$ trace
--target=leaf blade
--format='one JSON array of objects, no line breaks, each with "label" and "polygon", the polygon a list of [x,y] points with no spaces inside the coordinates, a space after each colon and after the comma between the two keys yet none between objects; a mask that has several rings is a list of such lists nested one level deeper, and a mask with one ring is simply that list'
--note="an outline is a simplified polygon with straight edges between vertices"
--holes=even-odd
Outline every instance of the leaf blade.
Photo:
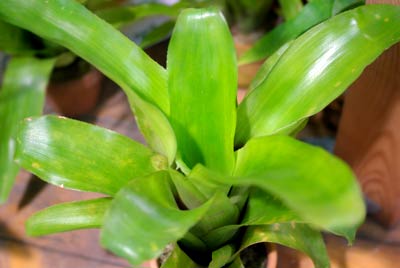
[{"label": "leaf blade", "polygon": [[[228,28],[222,16],[216,9],[209,9],[188,9],[182,12],[177,21],[169,46],[167,62],[167,69],[169,77],[169,88],[171,107],[170,119],[178,140],[178,150],[183,161],[190,169],[199,162],[220,171],[231,172],[234,160],[233,147],[233,141],[236,113],[235,109],[237,72],[233,41]],[[188,45],[194,50],[187,50]]]},{"label": "leaf blade", "polygon": [[[297,39],[284,54],[266,79],[244,99],[238,108],[238,126],[236,136],[236,144],[243,144],[251,137],[275,134],[294,122],[307,117],[319,111],[342,92],[361,74],[362,70],[387,48],[400,40],[400,7],[380,5],[366,5],[341,14],[319,25]],[[290,79],[282,79],[282,77],[290,77]],[[360,54],[360,49],[366,53]]]},{"label": "leaf blade", "polygon": [[38,212],[31,216],[26,223],[26,230],[28,235],[33,236],[39,236],[63,232],[81,229],[96,228],[100,228],[102,224],[104,215],[111,202],[111,198],[101,198],[60,204],[49,207]]},{"label": "leaf blade", "polygon": [[28,57],[14,57],[9,63],[4,78],[2,89],[0,92],[0,125],[2,130],[0,132],[0,203],[5,202],[10,192],[19,168],[13,161],[15,150],[15,139],[14,135],[16,134],[19,121],[28,116],[39,115],[42,111],[44,103],[45,91],[55,60],[51,59],[42,60]]},{"label": "leaf blade", "polygon": [[[154,153],[146,147],[126,137],[112,131],[74,120],[52,116],[45,116],[40,118],[24,120],[18,135],[17,143],[16,160],[22,167],[48,182],[62,187],[86,191],[90,191],[113,195],[130,180],[136,177],[146,175],[167,167],[167,161],[164,157]],[[112,152],[112,157],[108,154]]]}]

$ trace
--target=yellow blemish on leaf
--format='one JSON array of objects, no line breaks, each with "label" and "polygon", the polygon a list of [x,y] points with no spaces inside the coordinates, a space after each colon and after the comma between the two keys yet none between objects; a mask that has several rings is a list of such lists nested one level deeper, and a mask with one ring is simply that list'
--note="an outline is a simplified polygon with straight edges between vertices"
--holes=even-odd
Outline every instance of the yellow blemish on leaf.
[{"label": "yellow blemish on leaf", "polygon": [[389,18],[385,18],[384,21],[385,22],[389,22]]},{"label": "yellow blemish on leaf", "polygon": [[342,83],[343,82],[340,81],[336,82],[337,83],[333,86],[337,87],[341,85]]},{"label": "yellow blemish on leaf", "polygon": [[36,162],[33,162],[31,165],[32,167],[36,169],[40,168],[40,164]]},{"label": "yellow blemish on leaf", "polygon": [[380,18],[381,20],[381,16],[379,14],[375,14],[375,18],[379,20]]},{"label": "yellow blemish on leaf", "polygon": [[273,224],[273,229],[274,231],[278,231],[280,228],[280,224],[276,223],[277,224]]}]

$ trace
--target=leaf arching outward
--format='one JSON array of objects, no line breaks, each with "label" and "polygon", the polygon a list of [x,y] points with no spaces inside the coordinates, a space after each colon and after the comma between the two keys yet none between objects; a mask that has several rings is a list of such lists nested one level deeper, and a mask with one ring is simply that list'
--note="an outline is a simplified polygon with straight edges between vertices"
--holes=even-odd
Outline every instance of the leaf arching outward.
[{"label": "leaf arching outward", "polygon": [[287,126],[295,122],[318,112],[342,92],[360,75],[364,68],[386,49],[400,40],[400,7],[387,5],[368,5],[345,12],[315,27],[297,39],[293,43],[281,57],[266,79],[245,98],[238,108],[238,118],[236,138],[236,145],[242,145],[250,138],[278,133]]},{"label": "leaf arching outward", "polygon": [[38,118],[25,120],[17,136],[16,161],[23,167],[48,182],[66,188],[103,193],[113,195],[128,182],[136,177],[147,175],[161,169],[168,168],[167,160],[163,156],[156,154],[141,144],[112,131],[85,123],[69,119],[52,116],[46,116]]},{"label": "leaf arching outward", "polygon": [[0,1],[0,19],[28,30],[40,36],[55,42],[69,49],[92,64],[122,87],[129,97],[138,96],[155,105],[165,113],[168,114],[169,109],[166,74],[165,70],[148,56],[136,45],[118,31],[89,11],[75,0],[53,0],[49,1],[37,0],[26,1],[22,0]]},{"label": "leaf arching outward", "polygon": [[31,216],[26,223],[26,228],[28,235],[34,236],[38,236],[81,229],[94,228],[100,228],[103,222],[104,215],[109,207],[111,202],[111,198],[100,198],[90,200],[80,201],[55,205],[40,211]]},{"label": "leaf arching outward", "polygon": [[14,136],[16,133],[19,121],[28,116],[38,115],[42,112],[44,101],[45,91],[55,59],[38,59],[27,57],[16,57],[11,59],[8,64],[0,94],[0,189],[0,203],[6,201],[13,184],[19,168],[13,161],[16,143]]},{"label": "leaf arching outward", "polygon": [[114,253],[127,259],[133,264],[138,264],[144,261],[158,256],[166,245],[176,241],[183,237],[188,230],[206,213],[213,201],[212,199],[203,205],[193,210],[181,210],[178,208],[173,195],[170,178],[168,172],[161,171],[148,176],[135,179],[118,192],[106,216],[101,235],[101,242],[103,246],[113,251]]},{"label": "leaf arching outward", "polygon": [[167,69],[169,77],[169,90],[171,107],[170,116],[171,122],[176,134],[178,143],[178,150],[183,161],[191,169],[196,163],[202,163],[209,167],[222,172],[228,173],[232,171],[234,162],[233,139],[235,129],[237,72],[235,54],[232,37],[221,13],[211,7],[210,9],[188,9],[182,12],[178,18],[170,43],[168,52]]}]

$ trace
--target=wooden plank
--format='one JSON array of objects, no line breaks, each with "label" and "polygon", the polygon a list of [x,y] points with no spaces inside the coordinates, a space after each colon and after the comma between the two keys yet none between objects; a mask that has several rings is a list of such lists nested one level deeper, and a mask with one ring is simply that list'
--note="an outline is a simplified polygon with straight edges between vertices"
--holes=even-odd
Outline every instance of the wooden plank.
[{"label": "wooden plank", "polygon": [[400,78],[399,74],[400,68],[400,45],[396,45],[381,55],[376,62],[366,68],[363,74],[352,86],[348,91],[345,98],[345,103],[337,137],[335,153],[351,165],[361,183],[364,193],[381,208],[376,217],[385,225],[392,225],[398,222],[400,218],[400,164],[400,137],[399,133],[400,119]]}]

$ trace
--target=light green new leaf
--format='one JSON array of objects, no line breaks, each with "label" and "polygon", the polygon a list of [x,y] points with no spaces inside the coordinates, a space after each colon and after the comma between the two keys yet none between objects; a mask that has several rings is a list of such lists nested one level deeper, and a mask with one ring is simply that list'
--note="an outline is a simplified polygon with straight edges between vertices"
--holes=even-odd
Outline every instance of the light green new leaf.
[{"label": "light green new leaf", "polygon": [[180,249],[179,245],[175,245],[173,250],[171,254],[166,261],[162,264],[161,268],[175,268],[179,267],[186,268],[198,268],[201,266],[197,264]]},{"label": "light green new leaf", "polygon": [[210,263],[208,267],[211,268],[219,268],[224,267],[224,265],[228,263],[232,256],[235,252],[235,248],[232,244],[228,244],[212,252],[212,260]]},{"label": "light green new leaf", "polygon": [[183,161],[191,169],[196,163],[202,163],[211,168],[226,173],[231,173],[234,164],[233,141],[235,128],[237,73],[235,53],[232,37],[221,13],[213,8],[208,9],[188,9],[182,12],[178,18],[169,46],[167,62],[167,69],[169,77],[168,85],[171,105],[170,119],[178,140],[178,150]]},{"label": "light green new leaf", "polygon": [[138,96],[160,108],[164,113],[168,114],[169,109],[166,71],[155,62],[136,45],[117,30],[96,16],[75,0],[53,0],[49,1],[37,0],[9,0],[0,2],[0,19],[28,30],[40,36],[55,42],[69,49],[92,64],[122,87],[127,95],[131,98]]},{"label": "light green new leaf", "polygon": [[81,229],[96,228],[100,228],[103,222],[104,215],[109,207],[111,202],[111,198],[99,198],[90,200],[80,201],[55,205],[42,210],[30,217],[26,223],[26,230],[28,235],[33,236],[38,236],[69,231]]},{"label": "light green new leaf", "polygon": [[280,244],[306,253],[313,261],[315,265],[315,268],[329,268],[330,266],[329,258],[327,254],[324,242],[320,233],[314,230],[305,224],[285,223],[280,224],[276,224],[270,225],[252,226],[247,229],[242,242],[239,252],[251,245],[262,242],[270,242]]},{"label": "light green new leaf", "polygon": [[165,171],[161,171],[148,176],[135,179],[119,191],[114,200],[105,218],[101,234],[101,244],[118,255],[127,259],[133,264],[139,264],[146,260],[157,257],[162,251],[165,246],[170,243],[175,242],[184,236],[187,231],[206,213],[213,201],[212,199],[202,206],[192,210],[180,210],[175,202],[169,174]]},{"label": "light green new leaf", "polygon": [[365,67],[369,64],[386,49],[400,40],[400,7],[387,5],[368,5],[345,12],[315,27],[297,39],[293,43],[281,57],[267,78],[245,98],[238,108],[238,124],[236,140],[237,145],[243,144],[250,138],[278,133],[287,126],[318,112],[339,95],[359,76]]},{"label": "light green new leaf", "polygon": [[253,47],[244,53],[239,60],[240,65],[261,60],[271,55],[283,45],[287,42],[294,39],[311,27],[327,19],[331,16],[332,8],[334,0],[314,0],[305,5],[295,17],[279,25],[258,40]]},{"label": "light green new leaf", "polygon": [[25,120],[17,136],[16,162],[24,168],[47,182],[63,187],[77,190],[98,192],[113,195],[128,182],[134,178],[147,175],[161,169],[167,168],[167,160],[163,156],[156,154],[143,145],[115,132],[89,124],[65,118],[52,116],[46,116],[38,118]]},{"label": "light green new leaf", "polygon": [[19,168],[13,161],[15,150],[15,135],[19,121],[26,117],[34,115],[38,115],[42,112],[44,101],[45,91],[55,59],[38,59],[27,57],[15,57],[10,60],[5,73],[2,88],[0,91],[0,182],[0,203],[6,201],[13,184]]},{"label": "light green new leaf", "polygon": [[335,229],[345,227],[356,229],[363,220],[365,215],[365,209],[361,192],[353,174],[348,166],[343,162],[322,149],[307,144],[287,136],[269,136],[250,140],[237,154],[237,163],[232,184],[246,184],[255,185],[281,199],[285,205],[294,210],[302,219],[316,226],[328,229]]}]

